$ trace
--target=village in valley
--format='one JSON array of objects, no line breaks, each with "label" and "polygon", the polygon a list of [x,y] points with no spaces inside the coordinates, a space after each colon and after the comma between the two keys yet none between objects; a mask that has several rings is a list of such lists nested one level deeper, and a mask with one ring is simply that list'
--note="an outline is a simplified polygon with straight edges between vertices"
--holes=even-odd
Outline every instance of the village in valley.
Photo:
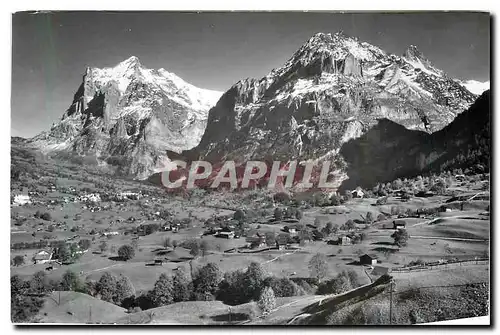
[{"label": "village in valley", "polygon": [[[11,181],[11,275],[32,293],[37,292],[40,306],[32,311],[18,310],[20,319],[25,313],[38,322],[134,323],[241,324],[300,324],[349,323],[355,320],[378,324],[432,321],[463,316],[465,312],[456,306],[445,309],[434,306],[433,297],[439,296],[447,302],[472,290],[486,299],[475,299],[468,313],[481,315],[487,307],[489,264],[489,174],[458,170],[379,184],[371,189],[358,188],[340,193],[270,191],[265,189],[255,189],[236,192],[195,189],[173,194],[156,185],[104,175],[71,163],[56,164],[22,149],[13,150],[14,169]],[[304,309],[318,309],[318,301],[334,301],[348,291],[368,290],[334,308],[305,313]],[[272,306],[263,314],[259,299],[263,287],[273,287]],[[397,285],[393,302],[383,290],[393,284]],[[111,312],[100,315],[97,311],[111,306]],[[394,309],[392,321],[387,314],[390,303]],[[110,294],[111,287],[121,287],[121,291]],[[159,291],[163,284],[170,290]],[[447,287],[437,291],[432,286]]]}]

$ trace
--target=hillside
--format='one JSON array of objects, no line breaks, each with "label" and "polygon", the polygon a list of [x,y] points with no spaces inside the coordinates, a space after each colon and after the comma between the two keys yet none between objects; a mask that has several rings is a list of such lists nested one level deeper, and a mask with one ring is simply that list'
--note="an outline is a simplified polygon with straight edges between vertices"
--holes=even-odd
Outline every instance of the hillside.
[{"label": "hillside", "polygon": [[353,188],[357,186],[372,186],[378,182],[386,182],[401,177],[410,177],[425,172],[457,168],[468,169],[475,169],[477,173],[489,172],[491,150],[490,143],[490,90],[482,94],[468,110],[461,114],[452,122],[440,131],[430,134],[419,131],[410,130],[388,119],[383,119],[369,131],[357,139],[353,139],[342,146],[340,153],[347,163],[347,174],[350,178],[343,183],[341,188]]},{"label": "hillside", "polygon": [[82,293],[67,291],[60,292],[56,291],[49,295],[45,300],[44,306],[39,313],[39,322],[48,323],[112,323],[118,318],[125,314],[126,310],[118,306]]}]

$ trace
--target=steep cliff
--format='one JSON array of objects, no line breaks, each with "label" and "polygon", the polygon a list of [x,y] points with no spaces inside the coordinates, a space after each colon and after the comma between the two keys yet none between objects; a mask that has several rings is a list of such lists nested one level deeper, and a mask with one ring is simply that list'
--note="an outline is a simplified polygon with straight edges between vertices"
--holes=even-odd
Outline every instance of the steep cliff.
[{"label": "steep cliff", "polygon": [[131,57],[112,68],[87,68],[80,86],[74,96],[71,104],[58,123],[54,124],[50,130],[31,139],[30,143],[47,154],[61,157],[69,155],[91,155],[96,157],[99,164],[105,164],[115,169],[118,175],[143,179],[169,165],[168,151],[177,152],[192,148],[198,144],[206,126],[208,109],[215,104],[221,93],[197,88],[185,82],[177,76],[163,69],[155,70],[144,68],[137,57]]}]

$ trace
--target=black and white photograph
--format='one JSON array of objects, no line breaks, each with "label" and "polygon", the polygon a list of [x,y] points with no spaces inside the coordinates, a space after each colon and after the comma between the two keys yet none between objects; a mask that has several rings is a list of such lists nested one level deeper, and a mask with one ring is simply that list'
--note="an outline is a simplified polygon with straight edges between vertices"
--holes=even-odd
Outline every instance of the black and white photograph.
[{"label": "black and white photograph", "polygon": [[491,224],[490,205],[492,137],[490,102],[492,14],[484,11],[110,11],[31,10],[11,12],[10,208],[10,320],[15,325],[74,325],[299,326],[401,326],[424,325],[491,315]]}]

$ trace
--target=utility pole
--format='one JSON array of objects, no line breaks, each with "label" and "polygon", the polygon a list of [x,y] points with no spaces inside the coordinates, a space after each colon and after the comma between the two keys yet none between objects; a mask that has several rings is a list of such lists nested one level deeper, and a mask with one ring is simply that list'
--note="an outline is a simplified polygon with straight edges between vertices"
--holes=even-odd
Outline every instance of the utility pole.
[{"label": "utility pole", "polygon": [[391,280],[390,285],[390,305],[389,318],[389,322],[392,326],[392,297],[393,287],[393,283]]}]

